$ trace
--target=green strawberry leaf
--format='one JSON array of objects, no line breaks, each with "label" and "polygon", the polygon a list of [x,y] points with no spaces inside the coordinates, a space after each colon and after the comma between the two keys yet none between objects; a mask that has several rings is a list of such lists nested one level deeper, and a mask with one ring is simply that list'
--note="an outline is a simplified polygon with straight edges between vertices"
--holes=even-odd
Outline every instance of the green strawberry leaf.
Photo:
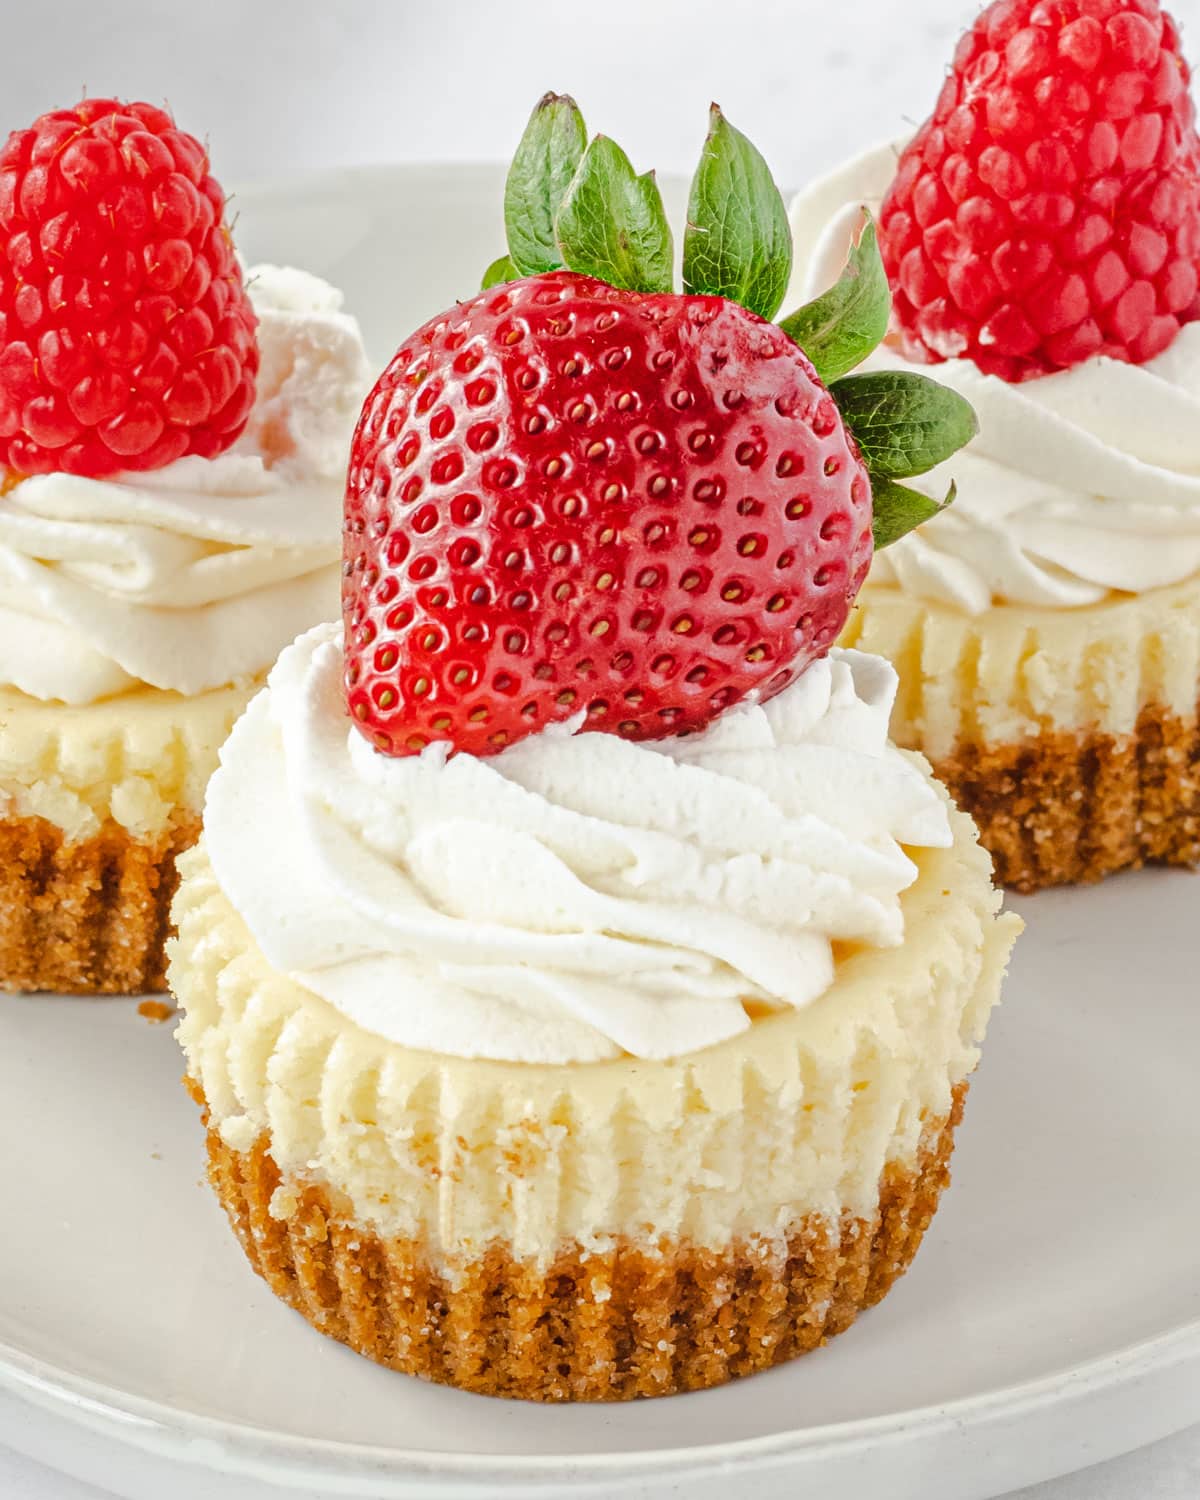
[{"label": "green strawberry leaf", "polygon": [[652,173],[637,176],[627,156],[615,142],[601,135],[590,142],[559,211],[555,228],[562,261],[572,271],[592,276],[619,288],[648,292],[673,291],[673,243],[660,192]]},{"label": "green strawberry leaf", "polygon": [[828,385],[859,365],[884,338],[888,326],[891,304],[889,285],[879,250],[875,223],[869,216],[857,244],[851,247],[845,268],[836,284],[823,294],[780,322],[780,326],[804,351],[823,382]]},{"label": "green strawberry leaf", "polygon": [[872,474],[873,526],[874,548],[877,553],[952,504],[956,496],[956,486],[952,483],[944,501],[940,503],[921,493],[885,477]]},{"label": "green strawberry leaf", "polygon": [[554,234],[555,217],[585,151],[588,138],[582,114],[570,95],[545,94],[535,107],[509,169],[504,196],[505,225],[511,259],[518,276],[532,275],[559,268],[563,264]]},{"label": "green strawberry leaf", "polygon": [[510,256],[502,255],[492,262],[485,270],[481,284],[481,290],[487,290],[494,286],[513,280],[518,279],[520,274]]},{"label": "green strawberry leaf", "polygon": [[790,279],[793,249],[785,205],[762,156],[743,134],[732,127],[715,104],[710,108],[709,131],[691,189],[683,252],[683,279],[685,292],[724,296],[769,320],[777,313]]},{"label": "green strawberry leaf", "polygon": [[921,374],[888,370],[847,376],[832,383],[829,387],[872,475],[903,478],[927,472],[967,444],[978,433],[978,421],[972,406],[956,392]]}]

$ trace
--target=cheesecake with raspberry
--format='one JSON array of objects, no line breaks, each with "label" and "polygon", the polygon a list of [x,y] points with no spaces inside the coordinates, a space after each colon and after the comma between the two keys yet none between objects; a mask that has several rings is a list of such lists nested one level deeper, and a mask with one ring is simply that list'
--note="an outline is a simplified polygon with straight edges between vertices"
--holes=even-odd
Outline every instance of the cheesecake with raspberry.
[{"label": "cheesecake with raspberry", "polygon": [[[799,285],[817,285],[856,229],[863,204],[875,213],[894,294],[893,333],[875,363],[886,370],[924,369],[971,400],[981,432],[955,463],[956,504],[878,559],[842,640],[892,660],[902,679],[893,731],[899,744],[923,750],[962,806],[975,817],[1003,882],[1022,890],[1089,880],[1148,862],[1190,866],[1200,859],[1200,158],[1188,68],[1173,21],[1155,0],[1046,5],[1010,0],[987,8],[962,40],[934,112],[912,140],[866,153],[800,195],[793,208]],[[946,481],[934,470],[915,487]]]},{"label": "cheesecake with raspberry", "polygon": [[369,379],[361,338],[336,289],[299,271],[263,265],[244,272],[234,254],[223,195],[202,145],[155,106],[92,98],[12,133],[0,152],[0,837],[0,989],[120,994],[161,988],[176,856],[198,835],[204,789],[224,738],[281,649],[299,630],[337,613],[339,504],[346,443]]}]

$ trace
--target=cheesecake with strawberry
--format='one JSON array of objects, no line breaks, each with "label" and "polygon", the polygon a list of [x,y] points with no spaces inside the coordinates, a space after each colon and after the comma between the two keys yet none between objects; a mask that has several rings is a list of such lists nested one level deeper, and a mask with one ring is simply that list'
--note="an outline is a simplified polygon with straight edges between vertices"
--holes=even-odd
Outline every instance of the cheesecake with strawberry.
[{"label": "cheesecake with strawberry", "polygon": [[[963,39],[933,114],[912,140],[864,154],[799,196],[791,215],[797,230],[797,289],[817,284],[854,236],[865,206],[878,216],[881,247],[895,293],[892,334],[871,365],[880,370],[924,369],[968,398],[980,417],[980,435],[954,460],[957,504],[878,559],[842,640],[891,659],[902,679],[893,731],[899,744],[923,750],[960,803],[974,815],[1003,882],[1023,890],[1092,879],[1149,861],[1188,866],[1200,861],[1200,158],[1188,68],[1173,21],[1155,0],[1005,0],[986,9]],[[934,470],[916,482],[935,498],[944,476]]]},{"label": "cheesecake with strawberry", "polygon": [[361,337],[334,287],[300,271],[263,264],[243,273],[229,236],[224,192],[211,174],[206,149],[155,106],[91,98],[13,133],[0,151],[0,989],[128,994],[164,988],[164,945],[178,853],[197,838],[204,790],[222,742],[284,644],[338,609],[341,493],[346,445],[370,378]]},{"label": "cheesecake with strawberry", "polygon": [[918,372],[851,373],[887,327],[888,290],[872,229],[860,237],[832,288],[777,322],[793,257],[782,201],[757,150],[715,110],[692,192],[680,291],[658,187],[607,137],[588,138],[572,100],[548,94],[535,111],[507,181],[508,253],[487,271],[484,291],[434,318],[405,341],[366,400],[351,449],[345,503],[343,626],[313,629],[287,649],[221,753],[199,845],[185,858],[171,971],[190,1088],[207,1116],[211,1182],[253,1267],[318,1330],[391,1367],[474,1391],[550,1401],[623,1399],[704,1388],[814,1349],[882,1297],[912,1259],[946,1182],[953,1134],[1014,935],[972,827],[916,758],[887,740],[896,676],[881,658],[833,647],[873,556],[940,506],[902,481],[950,457],[976,430],[969,403]]}]

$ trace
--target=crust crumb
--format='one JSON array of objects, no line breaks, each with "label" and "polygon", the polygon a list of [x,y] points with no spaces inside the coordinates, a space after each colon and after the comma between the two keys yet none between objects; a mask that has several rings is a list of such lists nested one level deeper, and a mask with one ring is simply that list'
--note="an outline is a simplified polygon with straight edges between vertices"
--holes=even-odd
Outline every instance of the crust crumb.
[{"label": "crust crumb", "polygon": [[177,1013],[174,1008],[160,1000],[145,1000],[139,1004],[137,1008],[138,1014],[152,1024],[162,1024],[173,1018]]}]

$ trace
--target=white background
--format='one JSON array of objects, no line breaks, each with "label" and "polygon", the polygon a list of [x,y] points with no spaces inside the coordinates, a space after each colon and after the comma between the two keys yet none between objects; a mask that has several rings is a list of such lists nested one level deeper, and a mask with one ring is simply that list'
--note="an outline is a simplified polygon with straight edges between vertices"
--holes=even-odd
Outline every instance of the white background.
[{"label": "white background", "polygon": [[[765,151],[783,185],[794,187],[859,146],[898,134],[929,111],[957,33],[975,10],[971,0],[547,0],[189,0],[55,0],[54,5],[2,0],[4,69],[0,130],[23,125],[47,108],[70,104],[86,91],[169,102],[181,126],[209,139],[215,169],[227,186],[359,161],[500,159],[508,154],[534,101],[547,87],[576,94],[592,127],[617,136],[639,167],[677,173],[691,170],[704,134],[706,105],[713,98]],[[1085,1474],[1027,1491],[1021,1500],[1195,1500],[1200,1493],[1200,1433],[1192,1433]],[[100,1493],[31,1466],[0,1447],[0,1495],[6,1500],[97,1500]],[[1175,0],[1174,9],[1200,49],[1200,0]]]},{"label": "white background", "polygon": [[3,0],[4,120],[23,124],[48,107],[72,103],[83,91],[169,102],[181,126],[208,138],[217,174],[227,183],[354,161],[506,158],[535,100],[549,88],[575,93],[591,126],[618,138],[640,168],[690,172],[699,152],[711,98],[762,147],[784,183],[795,187],[809,171],[834,161],[841,145],[895,132],[903,117],[927,114],[961,25],[974,0],[552,0],[127,0],[55,0],[53,6]]}]

